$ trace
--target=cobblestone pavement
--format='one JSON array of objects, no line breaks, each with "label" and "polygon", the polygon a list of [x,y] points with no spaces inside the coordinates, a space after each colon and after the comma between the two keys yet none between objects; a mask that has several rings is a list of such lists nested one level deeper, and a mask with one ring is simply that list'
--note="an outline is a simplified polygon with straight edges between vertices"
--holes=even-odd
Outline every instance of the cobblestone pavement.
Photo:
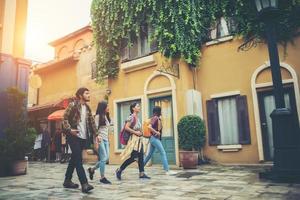
[{"label": "cobblestone pavement", "polygon": [[[175,176],[165,175],[160,166],[146,167],[146,172],[152,178],[149,180],[139,180],[138,175],[138,169],[135,167],[131,167],[125,170],[122,181],[116,180],[114,172],[118,166],[112,165],[107,165],[107,178],[112,181],[113,185],[104,185],[99,183],[99,171],[95,175],[94,180],[89,182],[96,188],[91,193],[87,194],[81,193],[80,189],[66,189],[62,187],[62,182],[64,178],[64,174],[67,164],[43,163],[37,162],[29,164],[28,174],[23,176],[10,177],[0,178],[0,199],[10,200],[19,199],[47,199],[51,200],[62,199],[70,199],[74,200],[81,199],[86,200],[107,199],[111,200],[118,199],[129,199],[134,200],[143,199],[182,200],[205,199],[226,199],[231,200],[260,199],[277,200],[275,199],[300,200],[300,184],[285,184],[273,183],[269,181],[262,181],[258,179],[257,172],[262,171],[262,167],[244,167],[232,166],[204,165],[195,170],[189,170],[175,169],[179,173]],[[73,181],[79,183],[75,171]],[[91,165],[84,165],[87,168]]]}]

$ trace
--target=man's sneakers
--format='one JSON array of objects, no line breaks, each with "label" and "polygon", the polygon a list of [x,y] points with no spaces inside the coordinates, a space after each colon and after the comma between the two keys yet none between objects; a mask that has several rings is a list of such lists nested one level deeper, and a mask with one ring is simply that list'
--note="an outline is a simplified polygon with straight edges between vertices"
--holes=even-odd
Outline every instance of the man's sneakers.
[{"label": "man's sneakers", "polygon": [[166,175],[176,175],[177,173],[177,172],[169,170],[170,171],[166,171]]},{"label": "man's sneakers", "polygon": [[94,177],[95,170],[91,168],[87,168],[89,169],[86,171],[88,171],[90,180],[93,180],[93,175]]},{"label": "man's sneakers", "polygon": [[[74,183],[70,180],[65,180],[63,184],[64,188],[76,189],[80,186],[79,185]],[[87,193],[91,190],[95,188],[93,186],[88,184],[89,183],[85,183],[84,185],[83,183],[81,188],[83,193]]]},{"label": "man's sneakers", "polygon": [[65,188],[76,189],[80,186],[79,185],[74,183],[70,180],[65,180],[63,184],[63,185]]},{"label": "man's sneakers", "polygon": [[119,169],[117,169],[116,172],[116,176],[118,180],[121,180],[121,175],[122,171]]},{"label": "man's sneakers", "polygon": [[104,177],[105,178],[101,178],[100,181],[100,183],[107,184],[111,184],[111,182]]},{"label": "man's sneakers", "polygon": [[87,193],[91,190],[95,188],[91,185],[87,183],[83,183],[85,184],[82,184],[82,188],[81,188],[83,193]]}]

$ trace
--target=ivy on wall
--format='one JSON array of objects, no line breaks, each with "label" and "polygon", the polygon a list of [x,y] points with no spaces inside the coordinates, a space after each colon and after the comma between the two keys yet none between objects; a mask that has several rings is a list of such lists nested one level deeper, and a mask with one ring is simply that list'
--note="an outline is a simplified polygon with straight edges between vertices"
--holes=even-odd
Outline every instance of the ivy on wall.
[{"label": "ivy on wall", "polygon": [[[183,58],[191,67],[198,67],[201,56],[201,46],[208,41],[211,28],[215,25],[217,19],[221,17],[227,18],[231,18],[235,21],[236,27],[234,34],[242,37],[246,39],[253,36],[264,39],[264,25],[258,21],[255,7],[252,0],[93,0],[91,10],[92,24],[97,52],[96,58],[97,72],[97,81],[100,82],[107,78],[114,78],[118,75],[121,51],[124,45],[130,45],[132,36],[137,36],[140,30],[140,26],[146,24],[152,27],[154,31],[151,35],[151,40],[157,42],[159,51],[165,56],[169,58]],[[278,14],[278,38],[279,42],[285,42],[290,41],[299,33],[300,21],[300,0],[279,0],[279,4],[280,10]]]}]

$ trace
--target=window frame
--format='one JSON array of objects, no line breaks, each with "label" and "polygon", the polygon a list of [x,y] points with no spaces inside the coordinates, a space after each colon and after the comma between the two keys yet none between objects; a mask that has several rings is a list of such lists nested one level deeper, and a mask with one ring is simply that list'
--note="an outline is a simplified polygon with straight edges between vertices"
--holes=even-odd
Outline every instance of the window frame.
[{"label": "window frame", "polygon": [[[236,29],[236,26],[233,18],[231,17],[230,17],[226,19],[225,17],[221,17],[216,20],[216,24],[215,25],[210,32],[209,37],[209,41],[217,40],[231,36],[232,36]],[[223,35],[221,35],[221,27],[224,31],[225,29],[225,34]]]},{"label": "window frame", "polygon": [[[228,146],[228,145],[233,146],[245,144],[251,144],[251,135],[249,121],[249,116],[247,99],[247,95],[240,95],[240,91],[233,91],[219,94],[211,95],[211,99],[206,101],[207,116],[208,132],[208,139],[209,146],[217,146],[222,149],[221,147]],[[218,99],[230,98],[235,97],[237,109],[238,129],[238,144],[233,144],[223,145],[221,141],[220,124],[219,120]]]},{"label": "window frame", "polygon": [[[154,53],[158,51],[157,44],[157,42],[155,41],[151,41],[150,43],[150,37],[153,31],[153,29],[147,25],[144,25],[140,26],[140,32],[138,36],[137,36],[133,39],[133,43],[129,46],[128,44],[124,45],[124,46],[121,51],[121,63],[122,63],[145,57]],[[134,43],[136,39],[137,47],[137,55],[133,57],[132,55],[131,57],[131,52],[132,46],[136,43]],[[148,44],[144,46],[144,51],[143,53],[142,44]],[[142,36],[144,33],[145,39],[146,40],[142,40]],[[142,27],[146,27],[147,33],[144,32],[143,29],[146,29]]]}]

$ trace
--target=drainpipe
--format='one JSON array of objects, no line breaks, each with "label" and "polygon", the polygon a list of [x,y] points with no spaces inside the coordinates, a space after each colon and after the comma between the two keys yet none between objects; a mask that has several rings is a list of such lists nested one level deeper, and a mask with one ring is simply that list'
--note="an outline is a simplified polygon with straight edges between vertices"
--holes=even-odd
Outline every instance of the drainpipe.
[{"label": "drainpipe", "polygon": [[197,88],[197,83],[196,85],[197,81],[197,68],[194,66],[190,64],[189,63],[189,68],[190,68],[192,72],[193,84],[193,89],[196,90]]}]

